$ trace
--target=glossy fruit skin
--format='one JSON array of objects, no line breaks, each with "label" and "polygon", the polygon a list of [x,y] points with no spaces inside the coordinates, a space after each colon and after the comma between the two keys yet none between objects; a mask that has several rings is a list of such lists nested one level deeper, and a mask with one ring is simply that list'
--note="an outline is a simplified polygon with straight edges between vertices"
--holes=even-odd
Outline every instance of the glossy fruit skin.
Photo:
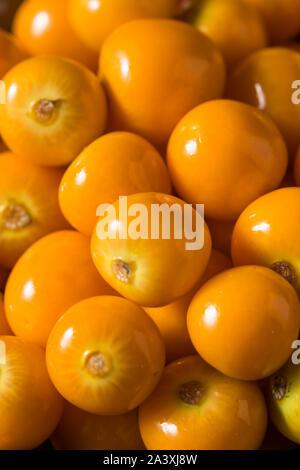
[{"label": "glossy fruit skin", "polygon": [[125,130],[137,133],[159,147],[165,146],[174,127],[186,112],[202,102],[212,99],[222,97],[224,89],[225,71],[223,58],[213,43],[192,26],[179,21],[159,19],[144,19],[130,22],[119,27],[104,42],[100,58],[100,67],[99,76],[107,92],[110,104],[109,115],[109,127],[114,130]]},{"label": "glossy fruit skin", "polygon": [[23,48],[17,39],[10,34],[0,29],[0,49],[1,53],[0,58],[0,79],[15,65],[23,60],[27,58],[27,55]]},{"label": "glossy fruit skin", "polygon": [[134,134],[122,132],[114,132],[102,136],[87,147],[74,161],[67,170],[61,182],[59,196],[61,209],[71,224],[79,231],[89,236],[91,235],[97,221],[96,214],[97,209],[100,204],[113,204],[119,197],[137,193],[155,191],[169,194],[171,190],[171,183],[165,163],[155,148],[143,138]]},{"label": "glossy fruit skin", "polygon": [[[63,175],[63,170],[56,168],[44,168],[36,165],[10,152],[0,153],[0,173],[4,176],[1,182],[0,193],[0,265],[8,268],[12,268],[20,257],[29,246],[36,241],[49,233],[69,228],[69,224],[64,218],[60,209],[57,195],[60,182]],[[22,227],[14,229],[4,224],[5,210],[11,205],[19,205],[25,210],[29,217],[29,223]]]},{"label": "glossy fruit skin", "polygon": [[[212,368],[198,356],[190,356],[179,360],[167,366],[156,390],[140,408],[139,414],[140,428],[144,443],[149,450],[250,450],[259,448],[265,433],[267,422],[266,408],[263,396],[257,385],[253,383],[239,381],[225,376]],[[194,381],[199,382],[204,389],[204,394],[197,405],[191,405],[183,402],[180,397],[179,392],[182,385]]]},{"label": "glossy fruit skin", "polygon": [[263,18],[268,32],[268,34],[273,43],[277,44],[282,41],[295,37],[300,31],[300,5],[298,0],[243,0],[249,5],[256,7]]},{"label": "glossy fruit skin", "polygon": [[225,220],[235,220],[247,205],[259,196],[278,187],[286,172],[288,160],[286,146],[278,130],[267,116],[250,106],[229,100],[215,100],[200,105],[192,110],[178,123],[171,136],[168,147],[167,161],[172,181],[178,194],[186,201],[192,203],[205,203],[205,215],[211,218]]},{"label": "glossy fruit skin", "polygon": [[282,276],[267,268],[259,266],[244,266],[229,270],[216,276],[205,284],[198,292],[192,301],[188,311],[187,323],[190,336],[195,348],[204,360],[223,373],[234,378],[244,380],[258,380],[269,376],[281,367],[288,359],[292,351],[292,343],[298,338],[300,325],[300,304],[295,290]]},{"label": "glossy fruit skin", "polygon": [[196,288],[190,293],[178,300],[166,306],[158,308],[146,308],[144,309],[157,325],[163,337],[165,343],[167,363],[168,363],[188,355],[195,354],[195,350],[189,336],[187,328],[186,320],[188,308],[195,293],[205,282],[220,272],[232,267],[231,260],[226,256],[216,250],[212,250],[210,259],[206,270],[203,277]]},{"label": "glossy fruit skin", "polygon": [[68,18],[68,10],[67,1],[55,0],[26,0],[20,6],[14,18],[13,28],[13,32],[26,48],[30,55],[51,54],[65,57],[80,62],[95,71],[97,68],[97,53],[93,51],[84,44],[72,28]]},{"label": "glossy fruit skin", "polygon": [[271,118],[278,127],[287,143],[291,159],[293,159],[296,151],[300,142],[299,132],[300,118],[300,106],[295,105],[292,100],[293,91],[292,84],[300,74],[300,55],[295,51],[285,48],[276,47],[263,49],[251,55],[245,59],[230,74],[227,94],[230,98],[244,102],[254,106],[263,111]]},{"label": "glossy fruit skin", "polygon": [[0,335],[3,336],[8,335],[12,335],[12,332],[8,324],[5,314],[3,300],[3,296],[1,292],[0,293]]},{"label": "glossy fruit skin", "polygon": [[0,336],[0,341],[4,343],[6,352],[6,364],[0,364],[1,380],[1,389],[0,408],[1,412],[0,433],[0,450],[28,450],[39,446],[52,434],[60,419],[63,408],[63,401],[50,381],[46,368],[44,351],[40,347],[11,336]]},{"label": "glossy fruit skin", "polygon": [[[165,362],[165,348],[159,331],[155,324],[141,308],[125,299],[109,296],[103,296],[87,299],[73,306],[59,320],[54,327],[49,337],[46,354],[48,371],[53,382],[63,397],[69,402],[81,409],[94,414],[105,415],[119,415],[134,409],[141,404],[153,390],[159,381]],[[107,367],[103,375],[93,375],[87,368],[89,358],[95,354],[100,354],[104,356]]]},{"label": "glossy fruit skin", "polygon": [[[107,234],[103,234],[101,226],[106,219],[100,217],[93,234],[91,242],[91,253],[96,267],[105,280],[118,292],[123,296],[145,307],[160,307],[171,303],[191,291],[203,275],[209,261],[211,250],[211,237],[205,221],[198,215],[197,220],[203,223],[204,242],[202,249],[187,249],[187,240],[182,222],[182,238],[177,238],[174,229],[174,218],[171,217],[169,239],[162,239],[162,222],[159,222],[157,240],[151,235],[151,228],[156,229],[155,219],[151,217],[152,209],[154,205],[161,207],[163,203],[170,208],[177,204],[183,215],[185,208],[185,203],[179,199],[168,195],[157,193],[141,193],[127,197],[127,210],[125,214],[125,225],[118,200],[114,205],[114,213],[108,224]],[[148,224],[146,237],[135,239],[131,234],[131,224],[135,222],[136,217],[126,216],[134,204],[141,204],[146,211],[145,218],[142,212],[139,217]],[[128,272],[127,279],[122,279],[114,270],[115,262],[123,264]],[[121,239],[119,229],[124,229],[125,233],[124,239]],[[196,212],[193,208],[192,219],[196,223]]]},{"label": "glossy fruit skin", "polygon": [[106,294],[113,294],[113,290],[109,287],[99,275],[92,262],[89,251],[89,239],[83,235],[72,231],[62,231],[48,235],[31,246],[18,261],[11,273],[5,291],[5,309],[8,321],[15,334],[24,339],[40,345],[44,347],[50,332],[56,322],[65,311],[77,302],[91,296]]},{"label": "glossy fruit skin", "polygon": [[221,50],[228,65],[231,66],[249,55],[255,51],[267,47],[268,43],[265,27],[261,17],[255,9],[244,3],[239,0],[202,0],[199,5],[199,9],[194,19],[193,23],[198,29],[209,37]]},{"label": "glossy fruit skin", "polygon": [[[0,126],[3,139],[12,151],[38,164],[48,166],[62,166],[71,162],[82,150],[86,146],[102,134],[105,128],[107,107],[104,92],[95,75],[80,64],[63,58],[52,56],[39,56],[27,60],[17,65],[5,75],[4,80],[7,92],[7,105],[0,108]],[[37,118],[34,110],[36,105],[46,100],[54,107],[53,114],[48,122],[39,121],[45,116]]]},{"label": "glossy fruit skin", "polygon": [[51,439],[52,444],[56,450],[143,450],[144,446],[139,431],[137,409],[123,415],[113,416],[106,416],[94,415],[81,410],[66,402],[65,402],[63,414],[59,424]]},{"label": "glossy fruit skin", "polygon": [[295,271],[295,279],[293,285],[300,294],[300,285],[299,281],[300,269],[300,251],[298,242],[300,234],[300,188],[283,188],[261,197],[248,206],[239,218],[234,229],[232,240],[232,254],[233,264],[237,266],[251,264],[262,265],[270,268],[274,263],[281,262],[289,263]]},{"label": "glossy fruit skin", "polygon": [[88,0],[69,0],[69,17],[74,29],[88,47],[98,53],[104,41],[113,30],[125,23],[139,18],[156,17],[172,17],[175,13],[177,5],[177,0],[160,0],[159,2],[151,0],[101,0],[101,2],[94,2],[91,9],[91,2]]},{"label": "glossy fruit skin", "polygon": [[[300,414],[299,397],[300,375],[300,365],[295,365],[290,361],[269,380],[268,401],[269,412],[273,423],[278,430],[287,438],[296,443],[300,444],[300,429],[299,420]],[[283,389],[279,392],[277,384],[283,385]]]}]

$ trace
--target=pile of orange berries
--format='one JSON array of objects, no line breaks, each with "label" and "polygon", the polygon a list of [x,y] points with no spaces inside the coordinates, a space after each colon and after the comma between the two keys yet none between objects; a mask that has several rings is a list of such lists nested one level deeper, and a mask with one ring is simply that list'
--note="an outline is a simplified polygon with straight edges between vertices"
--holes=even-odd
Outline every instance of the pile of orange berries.
[{"label": "pile of orange berries", "polygon": [[[0,30],[0,77],[3,102],[0,106],[0,287],[0,388],[0,450],[34,449],[50,438],[54,449],[150,450],[289,449],[300,443],[300,165],[300,11],[300,0],[9,0],[0,15],[1,25],[13,33]],[[133,237],[121,216],[123,195],[131,207],[144,207],[150,215],[153,207],[184,209],[189,203],[194,223],[200,217],[202,224],[203,248],[187,250],[188,233],[179,238],[172,229],[168,236]],[[97,212],[101,204],[114,208],[107,229],[127,236],[100,237],[104,214]],[[197,204],[204,204],[206,221],[196,210]],[[136,220],[132,211],[126,222]]]}]

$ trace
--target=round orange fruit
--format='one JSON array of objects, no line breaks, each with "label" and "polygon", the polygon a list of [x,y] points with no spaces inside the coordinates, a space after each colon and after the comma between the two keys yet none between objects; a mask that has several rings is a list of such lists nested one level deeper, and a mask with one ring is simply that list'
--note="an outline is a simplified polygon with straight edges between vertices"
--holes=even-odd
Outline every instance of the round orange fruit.
[{"label": "round orange fruit", "polygon": [[46,367],[44,351],[39,347],[23,340],[10,336],[0,336],[0,347],[1,351],[0,372],[1,377],[0,386],[0,411],[1,415],[0,426],[0,450],[28,450],[37,447],[50,437],[59,422],[63,409],[63,401],[54,387],[49,378]]},{"label": "round orange fruit", "polygon": [[114,130],[127,130],[141,135],[160,148],[165,146],[175,125],[193,107],[205,101],[222,97],[224,89],[225,71],[223,58],[217,48],[210,40],[192,26],[182,22],[164,19],[142,19],[127,23],[117,28],[104,42],[100,58],[99,76],[107,92],[109,100],[109,127]]},{"label": "round orange fruit", "polygon": [[91,235],[97,220],[96,214],[99,204],[110,204],[116,201],[119,197],[137,193],[152,191],[166,193],[171,193],[171,183],[165,163],[155,148],[143,138],[134,134],[123,132],[114,132],[102,136],[87,147],[74,161],[67,170],[61,182],[59,194],[60,206],[65,216],[76,229],[87,235]]},{"label": "round orange fruit", "polygon": [[155,391],[140,407],[139,418],[141,435],[148,450],[248,450],[258,449],[263,441],[267,424],[267,412],[263,396],[257,384],[232,379],[218,372],[207,364],[198,356],[190,356],[178,360],[167,366]]},{"label": "round orange fruit", "polygon": [[13,32],[31,55],[50,54],[66,57],[82,63],[96,72],[97,66],[97,53],[85,45],[77,35],[70,24],[68,16],[68,0],[24,0],[15,14],[13,25]]},{"label": "round orange fruit", "polygon": [[259,266],[244,266],[229,270],[217,275],[202,286],[191,302],[188,312],[188,328],[191,339],[196,349],[204,360],[226,375],[242,380],[259,380],[271,375],[287,361],[292,352],[292,344],[298,338],[300,326],[300,303],[295,290],[288,282],[275,272],[267,268]]},{"label": "round orange fruit", "polygon": [[7,104],[0,108],[0,126],[3,139],[10,149],[19,155],[38,164],[48,166],[62,166],[69,163],[90,143],[103,133],[106,125],[106,101],[103,89],[94,74],[78,63],[55,56],[40,56],[25,60],[11,69],[5,76],[3,80],[7,91]]},{"label": "round orange fruit", "polygon": [[62,231],[48,235],[31,246],[18,261],[11,273],[5,291],[5,309],[9,324],[16,335],[31,342],[45,346],[50,332],[57,320],[74,304],[90,296],[115,293],[103,280],[93,265],[89,249],[89,239],[83,235],[72,231]]},{"label": "round orange fruit", "polygon": [[198,106],[188,113],[176,126],[169,141],[167,161],[172,181],[179,196],[188,202],[198,204],[203,203],[205,207],[205,213],[209,218],[225,220],[235,220],[247,205],[261,195],[277,188],[280,184],[286,172],[288,161],[287,149],[284,140],[276,127],[270,119],[260,111],[248,105],[230,100],[213,100]]},{"label": "round orange fruit", "polygon": [[[211,248],[211,237],[205,222],[199,213],[179,199],[168,195],[157,193],[140,193],[118,201],[103,212],[95,228],[91,243],[91,250],[94,263],[102,276],[115,290],[125,297],[145,307],[159,307],[170,303],[178,299],[193,289],[204,273],[210,258]],[[197,223],[197,230],[192,229]]]},{"label": "round orange fruit", "polygon": [[47,365],[50,376],[57,389],[65,399],[77,407],[90,413],[102,415],[119,415],[134,409],[141,404],[157,385],[165,363],[165,348],[157,326],[141,308],[125,299],[108,296],[89,298],[76,304],[63,315],[53,328],[47,344]]}]

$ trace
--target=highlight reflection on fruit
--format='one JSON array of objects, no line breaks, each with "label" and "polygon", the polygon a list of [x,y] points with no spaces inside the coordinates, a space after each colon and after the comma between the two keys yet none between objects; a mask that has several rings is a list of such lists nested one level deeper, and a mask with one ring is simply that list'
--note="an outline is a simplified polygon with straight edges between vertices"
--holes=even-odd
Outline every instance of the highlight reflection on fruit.
[{"label": "highlight reflection on fruit", "polygon": [[221,374],[209,366],[198,356],[190,356],[172,363],[166,367],[161,380],[156,390],[140,408],[139,418],[141,434],[147,449],[152,450],[176,449],[187,450],[226,450],[257,449],[262,442],[266,430],[267,418],[266,407],[263,396],[257,385],[253,383],[234,380]]},{"label": "highlight reflection on fruit", "polygon": [[89,239],[78,233],[71,231],[62,231],[48,235],[31,246],[18,261],[11,273],[5,291],[5,310],[10,326],[17,336],[45,347],[50,332],[56,321],[74,304],[86,298],[96,295],[113,295],[114,291],[106,283],[97,272],[92,262],[89,251]]},{"label": "highlight reflection on fruit", "polygon": [[94,74],[84,67],[74,62],[54,56],[38,56],[22,62],[9,71],[3,79],[7,92],[7,104],[0,108],[0,126],[3,139],[10,149],[19,155],[38,164],[48,166],[60,166],[68,164],[81,152],[83,148],[103,133],[106,123],[106,99],[102,88]]},{"label": "highlight reflection on fruit", "polygon": [[1,415],[0,426],[0,450],[25,450],[34,448],[40,445],[50,436],[57,426],[63,410],[63,401],[54,387],[49,378],[46,368],[44,351],[39,347],[15,337],[7,336],[0,336],[1,345],[5,345],[6,362],[0,362],[0,411]]},{"label": "highlight reflection on fruit", "polygon": [[142,403],[157,385],[165,363],[165,350],[162,338],[156,325],[141,308],[124,299],[108,296],[103,296],[84,300],[70,308],[55,325],[50,335],[47,345],[47,361],[48,369],[51,379],[62,396],[74,405],[90,413],[104,415],[115,415],[122,414],[134,409]]},{"label": "highlight reflection on fruit", "polygon": [[36,241],[49,233],[69,228],[69,225],[60,211],[57,194],[63,171],[55,168],[42,168],[10,152],[0,153],[0,173],[5,176],[0,186],[0,265],[12,268],[24,251]]},{"label": "highlight reflection on fruit", "polygon": [[144,446],[139,431],[137,409],[124,414],[115,416],[103,416],[90,414],[75,407],[69,403],[65,402],[63,414],[58,426],[51,438],[51,442],[56,450],[143,450]]},{"label": "highlight reflection on fruit", "polygon": [[[127,200],[128,214],[123,212],[123,201],[117,201],[113,206],[113,210],[110,215],[104,214],[96,225],[91,242],[91,249],[93,260],[102,277],[118,292],[125,297],[145,307],[159,307],[169,304],[183,296],[192,290],[203,275],[209,261],[211,250],[211,238],[206,224],[201,215],[189,207],[190,211],[186,213],[187,207],[179,198],[158,193],[143,193],[129,196]],[[203,248],[196,250],[186,248],[186,244],[191,242],[192,232],[188,238],[183,226],[188,218],[190,229],[197,224],[199,229],[193,236],[202,234]],[[164,232],[165,228],[158,207],[163,204],[168,211],[171,207],[170,224],[170,232]],[[142,232],[142,239],[136,238],[135,229]],[[136,208],[143,208],[139,215],[139,209],[135,212]],[[157,209],[155,217],[153,210]]]},{"label": "highlight reflection on fruit", "polygon": [[280,368],[288,359],[292,351],[291,344],[299,337],[300,323],[300,304],[296,292],[292,286],[278,274],[267,268],[258,266],[244,266],[231,269],[214,277],[201,288],[192,300],[188,312],[188,328],[191,339],[196,349],[202,358],[214,367],[226,375],[243,380],[257,380],[262,379],[270,375]]}]

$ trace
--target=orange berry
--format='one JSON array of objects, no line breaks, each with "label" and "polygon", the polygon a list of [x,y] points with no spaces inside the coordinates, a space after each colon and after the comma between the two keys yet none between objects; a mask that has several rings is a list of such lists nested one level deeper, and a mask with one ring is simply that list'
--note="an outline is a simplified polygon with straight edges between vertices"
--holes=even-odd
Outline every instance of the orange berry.
[{"label": "orange berry", "polygon": [[114,292],[104,281],[97,272],[91,260],[89,249],[89,239],[78,233],[71,231],[64,231],[51,234],[43,238],[31,246],[18,261],[11,273],[5,291],[5,310],[10,325],[15,334],[26,340],[45,346],[50,332],[57,320],[75,303],[94,295],[113,294]]},{"label": "orange berry", "polygon": [[50,54],[61,56],[78,61],[95,71],[97,67],[97,53],[93,51],[84,44],[74,31],[68,19],[68,0],[24,0],[20,6],[14,18],[13,27],[13,31],[31,55]]},{"label": "orange berry", "polygon": [[298,0],[243,0],[249,5],[254,6],[262,16],[266,26],[270,39],[275,43],[295,37],[300,31],[300,4]]},{"label": "orange berry", "polygon": [[19,64],[9,71],[3,79],[7,90],[7,105],[0,107],[0,126],[3,139],[12,151],[40,165],[53,166],[61,166],[70,163],[83,149],[87,145],[103,133],[106,123],[106,101],[104,92],[95,75],[83,66],[72,61],[52,56],[43,56],[29,59]]},{"label": "orange berry", "polygon": [[267,424],[267,412],[263,396],[257,384],[236,380],[225,376],[215,370],[207,364],[198,356],[191,356],[179,360],[167,366],[155,391],[140,407],[139,418],[141,435],[148,450],[249,450],[258,449],[263,440]]},{"label": "orange berry", "polygon": [[300,294],[300,249],[299,245],[300,229],[300,188],[295,187],[293,188],[283,188],[265,195],[255,201],[246,208],[239,218],[234,229],[232,240],[232,259],[235,266],[252,264],[262,265],[273,269],[284,276],[296,289]]},{"label": "orange berry", "polygon": [[70,227],[61,212],[59,207],[57,194],[63,171],[55,168],[42,168],[10,152],[0,153],[0,172],[3,177],[0,187],[0,264],[8,268],[12,268],[24,251],[33,243],[49,233]]},{"label": "orange berry", "polygon": [[189,203],[205,203],[205,214],[211,218],[225,220],[235,220],[247,205],[261,195],[277,188],[284,177],[287,167],[288,159],[286,147],[281,135],[271,120],[261,112],[248,105],[228,100],[215,100],[203,104],[190,111],[179,123],[173,132],[169,143],[167,161],[172,180],[179,195]]},{"label": "orange berry", "polygon": [[288,282],[272,270],[258,266],[243,266],[226,271],[214,277],[201,288],[193,299],[188,311],[188,328],[191,339],[196,349],[204,360],[223,373],[234,378],[244,380],[258,380],[270,375],[280,368],[288,359],[292,351],[292,343],[298,338],[300,326],[300,305],[296,292]]},{"label": "orange berry", "polygon": [[300,55],[295,51],[281,47],[275,47],[273,48],[266,48],[254,53],[240,62],[232,72],[229,78],[228,91],[227,93],[230,98],[244,102],[254,106],[268,115],[278,127],[287,143],[291,159],[293,159],[296,151],[300,143],[300,136],[299,132],[300,122],[300,106],[295,103],[293,97],[294,92],[299,94],[292,86],[300,75]]},{"label": "orange berry", "polygon": [[[145,307],[159,307],[171,303],[191,291],[204,273],[210,257],[211,249],[211,238],[207,227],[201,216],[189,207],[191,223],[203,223],[203,230],[204,240],[202,249],[196,246],[187,249],[188,239],[183,215],[186,211],[186,206],[183,201],[175,197],[157,193],[142,193],[128,196],[127,203],[128,211],[123,215],[123,204],[118,201],[114,204],[107,224],[106,217],[100,217],[94,231],[91,243],[91,251],[95,265],[105,280],[118,292],[125,297]],[[170,213],[170,230],[169,234],[165,223],[161,221],[160,213]],[[140,234],[131,233],[138,224],[142,224]],[[131,211],[135,212],[135,217]]]},{"label": "orange berry", "polygon": [[225,58],[227,63],[231,66],[250,54],[255,51],[266,47],[268,42],[265,27],[261,17],[256,10],[256,9],[238,0],[202,0],[194,17],[193,23],[198,29],[209,37],[219,47]]},{"label": "orange berry", "polygon": [[90,0],[69,0],[69,15],[71,23],[77,33],[88,47],[98,53],[107,36],[115,29],[122,24],[139,18],[156,17],[170,17],[177,13],[177,6],[178,0],[161,0],[157,1],[149,0],[104,0],[91,2]]},{"label": "orange berry", "polygon": [[65,313],[55,325],[49,337],[46,356],[49,374],[54,384],[64,398],[74,405],[83,410],[94,414],[109,415],[117,415],[128,412],[140,405],[153,390],[158,382],[165,363],[165,351],[163,342],[157,326],[142,309],[134,304],[124,299],[117,297],[102,296],[87,299],[75,305]]},{"label": "orange berry", "polygon": [[108,94],[110,107],[109,124],[111,129],[131,131],[141,135],[159,147],[165,146],[174,127],[184,114],[201,102],[221,97],[224,90],[225,71],[223,58],[214,44],[206,37],[190,25],[179,21],[159,19],[144,19],[130,22],[118,27],[104,42],[101,55],[99,76]]},{"label": "orange berry", "polygon": [[171,184],[166,166],[155,148],[144,139],[138,135],[122,132],[115,132],[103,136],[88,146],[75,160],[67,170],[62,180],[59,193],[60,205],[65,216],[76,229],[87,235],[91,235],[97,220],[96,215],[97,207],[101,204],[109,204],[115,202],[119,197],[137,193],[155,191],[165,193],[171,193]]},{"label": "orange berry", "polygon": [[44,351],[39,347],[15,337],[7,336],[0,336],[0,342],[5,348],[5,363],[0,362],[0,373],[1,377],[0,386],[0,450],[28,450],[39,446],[50,436],[57,426],[63,410],[63,401],[51,383],[46,368]]},{"label": "orange berry", "polygon": [[103,416],[90,414],[75,407],[69,403],[65,402],[63,414],[59,424],[51,439],[52,444],[56,450],[143,450],[144,446],[139,431],[137,409],[124,414],[115,416]]}]

